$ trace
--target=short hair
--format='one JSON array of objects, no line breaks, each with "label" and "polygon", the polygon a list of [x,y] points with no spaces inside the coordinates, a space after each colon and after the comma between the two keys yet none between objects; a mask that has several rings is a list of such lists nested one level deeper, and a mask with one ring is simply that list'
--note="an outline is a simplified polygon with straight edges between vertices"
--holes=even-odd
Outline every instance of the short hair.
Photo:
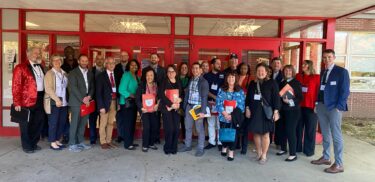
[{"label": "short hair", "polygon": [[160,58],[158,54],[155,52],[153,53],[152,54],[151,52],[150,57],[153,55],[155,55],[159,58]]},{"label": "short hair", "polygon": [[35,49],[37,49],[41,50],[41,48],[39,47],[34,46],[27,48],[27,56],[30,56],[31,52]]},{"label": "short hair", "polygon": [[85,54],[80,54],[78,58],[79,61],[82,57],[87,57],[87,58],[89,57]]},{"label": "short hair", "polygon": [[211,64],[215,64],[219,58],[216,57],[214,58],[210,61]]},{"label": "short hair", "polygon": [[281,63],[282,59],[279,57],[274,57],[273,59],[272,57],[271,64],[275,61],[280,61]]},{"label": "short hair", "polygon": [[271,69],[270,68],[266,63],[263,62],[259,63],[256,65],[256,71],[259,69],[257,68],[264,67],[267,73],[266,79],[269,79],[270,74],[269,76],[269,74]]},{"label": "short hair", "polygon": [[154,73],[154,78],[153,82],[157,81],[156,80],[156,73],[154,69],[150,66],[148,66],[142,70],[142,74],[141,79],[142,82],[144,83],[148,82],[146,80],[146,76],[148,72],[152,71],[153,75]]},{"label": "short hair", "polygon": [[285,77],[285,70],[288,69],[292,70],[292,77],[294,78],[296,75],[296,71],[293,65],[289,64],[287,65],[285,65],[282,72],[283,74],[284,79]]},{"label": "short hair", "polygon": [[125,71],[129,71],[130,70],[130,66],[132,62],[135,62],[137,66],[137,68],[136,72],[138,72],[140,68],[140,65],[138,61],[136,60],[138,59],[132,59],[126,64]]},{"label": "short hair", "polygon": [[110,56],[108,57],[106,57],[104,63],[104,64],[108,64],[106,63],[111,59],[115,60],[114,59],[114,57]]},{"label": "short hair", "polygon": [[61,64],[63,64],[63,60],[61,56],[57,54],[52,54],[50,57],[51,64],[53,60],[58,59],[60,60]]},{"label": "short hair", "polygon": [[201,67],[202,69],[202,65],[198,62],[194,62],[193,64],[192,62],[192,68],[194,65],[198,65],[200,69]]},{"label": "short hair", "polygon": [[323,54],[326,54],[324,53],[329,54],[330,53],[334,55],[335,57],[335,51],[332,49],[327,49],[323,51]]},{"label": "short hair", "polygon": [[309,60],[304,60],[304,63],[308,65],[308,70],[310,74],[315,74],[315,70],[313,66],[313,61]]}]

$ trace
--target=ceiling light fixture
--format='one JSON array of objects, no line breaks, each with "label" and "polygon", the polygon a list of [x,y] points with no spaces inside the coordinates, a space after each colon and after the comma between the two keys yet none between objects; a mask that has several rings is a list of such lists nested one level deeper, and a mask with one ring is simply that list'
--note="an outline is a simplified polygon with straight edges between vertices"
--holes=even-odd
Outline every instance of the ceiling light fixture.
[{"label": "ceiling light fixture", "polygon": [[251,19],[249,20],[233,21],[223,20],[219,20],[218,25],[219,25],[218,32],[220,33],[224,32],[226,35],[231,36],[254,36],[254,31],[262,26],[258,25],[255,25],[255,19]]},{"label": "ceiling light fixture", "polygon": [[26,21],[26,26],[29,27],[38,27],[40,26],[36,24],[31,22]]},{"label": "ceiling light fixture", "polygon": [[131,33],[147,33],[147,30],[144,24],[147,21],[144,19],[136,17],[134,18],[118,18],[114,17],[113,19],[112,17],[112,23],[109,27],[109,30],[112,32]]}]

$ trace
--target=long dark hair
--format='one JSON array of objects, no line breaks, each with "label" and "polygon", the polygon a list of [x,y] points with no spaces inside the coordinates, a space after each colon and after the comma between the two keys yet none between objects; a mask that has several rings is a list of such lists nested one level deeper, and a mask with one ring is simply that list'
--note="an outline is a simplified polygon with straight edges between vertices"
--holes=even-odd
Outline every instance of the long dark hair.
[{"label": "long dark hair", "polygon": [[183,65],[186,65],[188,69],[188,71],[186,75],[184,76],[189,77],[189,73],[190,69],[188,63],[186,62],[181,62],[179,66],[178,65],[178,70],[177,75],[180,76],[181,76],[181,69]]},{"label": "long dark hair", "polygon": [[241,67],[244,65],[246,65],[248,69],[247,74],[246,72],[246,76],[250,76],[250,71],[251,73],[250,66],[250,65],[244,62],[243,62],[238,65],[238,69],[237,69],[238,71],[238,75],[241,75]]},{"label": "long dark hair", "polygon": [[237,92],[241,90],[242,89],[238,83],[239,81],[239,77],[236,71],[232,70],[228,72],[227,72],[225,76],[224,82],[221,88],[222,88],[222,90],[226,92],[230,89],[229,88],[228,80],[227,80],[229,76],[234,76],[235,78],[234,89],[233,87],[234,92]]}]

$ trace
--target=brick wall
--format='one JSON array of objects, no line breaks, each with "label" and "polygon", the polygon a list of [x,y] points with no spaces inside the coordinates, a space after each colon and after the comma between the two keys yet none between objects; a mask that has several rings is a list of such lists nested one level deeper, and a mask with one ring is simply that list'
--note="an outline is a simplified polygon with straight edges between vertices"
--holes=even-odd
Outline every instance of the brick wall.
[{"label": "brick wall", "polygon": [[[348,107],[349,111],[344,113],[345,118],[346,117],[365,118],[375,118],[375,93],[353,92],[352,91],[348,99]],[[371,19],[338,19],[336,22],[336,31],[368,31],[375,32],[375,20]]]},{"label": "brick wall", "polygon": [[353,19],[347,18],[349,19],[338,19],[336,22],[336,31],[375,31],[375,19]]}]

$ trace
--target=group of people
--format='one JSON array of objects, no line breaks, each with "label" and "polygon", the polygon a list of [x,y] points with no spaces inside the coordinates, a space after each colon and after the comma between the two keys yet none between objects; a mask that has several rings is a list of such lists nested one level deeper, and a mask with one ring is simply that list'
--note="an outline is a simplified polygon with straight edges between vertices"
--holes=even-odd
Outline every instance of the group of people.
[{"label": "group of people", "polygon": [[[169,65],[165,68],[159,65],[159,55],[153,52],[150,57],[150,65],[140,70],[140,63],[135,59],[129,59],[129,54],[125,51],[121,52],[120,63],[116,63],[113,57],[96,56],[94,68],[88,69],[89,60],[87,55],[81,54],[76,61],[66,61],[58,55],[51,55],[51,68],[45,73],[39,59],[40,50],[34,47],[27,50],[28,60],[16,66],[13,77],[13,99],[15,110],[30,109],[30,118],[28,122],[20,122],[21,139],[23,152],[32,153],[41,148],[37,145],[43,125],[44,113],[48,115],[48,125],[50,148],[54,150],[60,150],[66,147],[61,141],[68,127],[68,150],[74,152],[90,149],[92,145],[84,143],[84,133],[88,120],[90,131],[90,144],[96,144],[97,136],[96,121],[99,116],[99,139],[101,148],[105,150],[119,146],[112,139],[114,124],[117,124],[118,143],[122,141],[126,150],[135,150],[138,145],[134,141],[137,117],[139,113],[142,125],[142,151],[157,150],[156,144],[160,143],[160,129],[162,124],[165,142],[163,148],[165,154],[192,151],[193,129],[198,135],[195,156],[199,157],[204,155],[205,151],[217,146],[222,156],[233,162],[235,149],[240,149],[242,154],[247,154],[249,133],[253,133],[256,155],[253,159],[260,164],[266,164],[270,143],[274,142],[281,150],[275,154],[282,156],[289,151],[289,156],[284,160],[289,162],[297,160],[297,153],[302,152],[307,156],[313,156],[315,151],[315,136],[318,120],[323,137],[323,157],[310,163],[318,165],[330,165],[324,172],[333,173],[343,172],[343,142],[341,132],[342,111],[347,111],[347,98],[349,94],[349,76],[346,70],[334,64],[335,52],[330,49],[324,50],[322,57],[325,67],[320,75],[315,73],[313,62],[309,60],[303,60],[302,71],[297,74],[293,65],[283,65],[280,58],[274,58],[269,65],[263,62],[257,64],[254,76],[250,74],[250,66],[246,63],[239,63],[237,55],[232,52],[228,61],[229,67],[222,71],[220,58],[214,58],[209,62],[188,64],[183,62],[179,66]],[[220,140],[220,128],[231,128],[236,130],[235,140]],[[96,104],[96,111],[88,115],[81,115],[81,105],[91,105],[94,100]],[[336,162],[331,165],[330,154],[330,143],[332,137]],[[284,87],[290,87],[292,92],[285,95],[280,94]],[[208,128],[208,143],[205,147],[205,121]],[[146,96],[153,98],[152,109],[145,100]],[[172,99],[168,94],[172,90],[177,90],[177,96]],[[177,148],[181,137],[184,146]],[[191,114],[192,110],[197,111],[196,115]],[[195,110],[198,105],[201,109]]]}]

